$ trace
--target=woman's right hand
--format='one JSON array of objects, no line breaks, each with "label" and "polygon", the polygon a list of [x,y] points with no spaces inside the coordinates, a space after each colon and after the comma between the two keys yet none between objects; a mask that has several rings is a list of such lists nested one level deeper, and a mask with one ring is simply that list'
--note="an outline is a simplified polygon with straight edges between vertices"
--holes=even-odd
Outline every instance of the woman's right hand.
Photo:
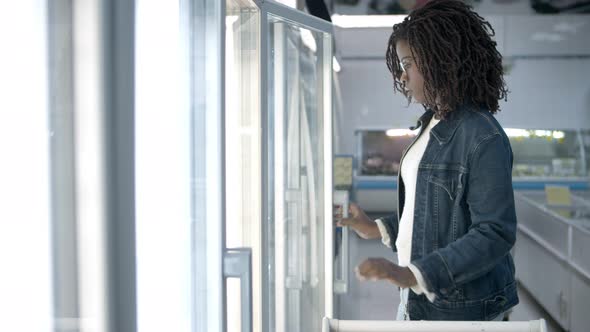
[{"label": "woman's right hand", "polygon": [[342,211],[335,211],[335,215],[336,225],[340,227],[349,226],[353,228],[359,225],[366,224],[372,221],[358,205],[354,202],[350,202],[348,209],[348,217],[343,219],[342,215]]},{"label": "woman's right hand", "polygon": [[350,201],[349,206],[349,213],[347,218],[342,218],[342,211],[336,211],[339,209],[335,207],[334,216],[334,220],[336,221],[336,225],[341,227],[345,226],[349,226],[361,237],[365,239],[371,239],[378,238],[381,236],[378,228],[376,223],[366,215],[366,213],[356,204]]}]

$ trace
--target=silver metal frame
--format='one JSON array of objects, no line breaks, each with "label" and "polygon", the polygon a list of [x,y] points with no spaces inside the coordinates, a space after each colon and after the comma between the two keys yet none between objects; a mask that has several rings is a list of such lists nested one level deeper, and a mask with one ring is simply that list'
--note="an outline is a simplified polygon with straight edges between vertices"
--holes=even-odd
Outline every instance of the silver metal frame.
[{"label": "silver metal frame", "polygon": [[[193,248],[196,244],[196,254],[193,258],[193,283],[197,289],[196,293],[192,294],[194,306],[193,330],[197,332],[222,331],[226,329],[225,301],[226,297],[223,269],[223,256],[225,249],[225,220],[224,157],[225,151],[224,146],[225,64],[225,1],[213,0],[185,0],[186,7],[190,8],[189,24],[191,28],[191,64],[193,74],[191,78],[191,106],[197,113],[193,115],[194,143],[204,149],[204,157],[194,150],[192,158],[193,168],[192,172],[202,172],[194,176],[205,180],[196,184],[193,194],[194,199],[204,199],[204,202],[194,201],[193,205],[195,221],[193,228],[193,241],[203,238],[206,240],[193,242]],[[206,139],[201,143],[196,136],[200,132]],[[205,58],[203,66],[193,62]]]},{"label": "silver metal frame", "polygon": [[73,2],[73,25],[74,65],[76,167],[85,171],[76,173],[77,201],[77,234],[80,254],[85,256],[78,256],[80,289],[80,316],[88,320],[89,328],[112,331],[136,331],[135,228],[134,148],[134,37],[135,5],[133,0],[90,0],[83,3]]},{"label": "silver metal frame", "polygon": [[[274,137],[274,124],[275,119],[272,114],[268,112],[269,103],[266,94],[268,91],[268,69],[266,65],[269,57],[269,47],[267,43],[261,41],[260,46],[259,68],[261,73],[260,89],[261,123],[261,137]],[[267,177],[262,176],[261,223],[268,226],[262,228],[262,243],[261,245],[268,248],[274,241],[274,228],[270,227],[275,212],[274,205],[265,203],[272,201],[275,186],[274,177],[267,181]],[[263,308],[269,308],[269,310],[263,310],[262,317],[262,327],[263,331],[274,331],[275,322],[270,313],[276,306],[274,297],[267,287],[262,287],[262,299],[261,303]],[[269,174],[273,169],[275,154],[274,152],[275,146],[272,140],[261,139],[262,167],[262,174]],[[267,255],[262,255],[261,266],[265,266],[270,267],[268,271],[261,273],[262,284],[267,285],[274,284],[274,278],[276,271],[274,263],[275,258],[273,252],[273,256]],[[268,35],[268,20],[266,14],[260,13],[260,35],[264,36]]]},{"label": "silver metal frame", "polygon": [[75,154],[74,121],[73,115],[74,109],[74,75],[72,66],[74,54],[73,36],[73,10],[71,1],[47,1],[48,56],[49,60],[49,125],[52,133],[50,137],[51,225],[52,236],[53,294],[53,305],[54,325],[56,329],[69,326],[78,326],[79,309],[78,296],[78,265],[77,261],[76,214]]},{"label": "silver metal frame", "polygon": [[268,23],[267,18],[267,14],[272,14],[288,20],[297,25],[303,25],[314,30],[326,33],[333,34],[333,27],[331,23],[307,14],[284,5],[270,0],[253,0],[260,9],[263,16],[263,21],[261,22],[263,25]]},{"label": "silver metal frame", "polygon": [[333,204],[332,206],[333,199],[332,195],[333,191],[333,166],[332,162],[333,152],[333,118],[332,85],[333,38],[334,38],[333,29],[324,32],[330,33],[329,43],[325,39],[322,44],[323,48],[319,50],[322,56],[326,51],[330,52],[329,60],[327,65],[329,72],[326,78],[322,80],[323,87],[322,91],[327,95],[322,95],[323,104],[324,154],[327,157],[324,163],[324,208],[325,214],[324,227],[325,241],[324,254],[325,276],[325,317],[333,317],[334,297],[334,273],[333,268],[334,252],[333,245],[334,241]]},{"label": "silver metal frame", "polygon": [[[276,248],[285,245],[284,235],[286,231],[283,223],[277,222],[277,216],[284,216],[284,211],[281,202],[285,201],[286,193],[280,189],[284,180],[284,173],[283,156],[280,155],[282,150],[282,142],[275,139],[262,140],[266,142],[272,142],[272,150],[263,150],[263,154],[268,155],[269,167],[266,174],[272,174],[272,176],[264,177],[263,179],[269,178],[272,184],[263,202],[279,202],[274,204],[268,204],[272,212],[263,220],[274,221],[267,223],[267,228],[273,227],[273,231],[270,235],[274,240],[273,260],[270,265],[274,267],[273,282],[266,285],[275,284],[274,296],[272,296],[274,315],[262,318],[266,320],[273,316],[272,324],[267,331],[272,331],[278,326],[286,326],[286,318],[283,310],[286,288],[284,284],[286,279],[284,259],[276,253],[281,251]],[[271,62],[264,60],[266,56],[270,59],[272,55],[268,43],[260,41],[264,51],[261,54],[262,83],[264,87],[261,91],[261,100],[264,104],[262,109],[263,119],[268,117],[267,129],[272,128],[272,132],[267,133],[273,136],[262,136],[266,137],[285,137],[283,125],[285,113],[283,103],[278,103],[279,99],[284,99],[285,89],[282,81],[275,83],[275,112],[269,112],[270,107],[267,96],[269,86],[268,79],[268,68],[266,64]],[[267,16],[263,13],[261,17],[262,36],[269,36]],[[284,66],[276,66],[275,74],[285,72]],[[277,52],[283,51],[286,46],[282,43],[277,46]],[[264,243],[270,247],[270,243]]]},{"label": "silver metal frame", "polygon": [[581,160],[580,165],[582,169],[583,173],[583,176],[588,177],[590,177],[590,174],[587,173],[588,167],[586,160],[586,155],[583,136],[582,133],[582,129],[578,129],[577,132],[577,136],[580,148],[580,156]]},{"label": "silver metal frame", "polygon": [[108,293],[107,312],[109,331],[133,331],[137,330],[136,313],[135,209],[135,119],[134,115],[135,83],[135,0],[103,0],[101,20],[104,39],[104,101],[106,162],[105,183],[107,218],[105,233],[108,242],[107,251]]},{"label": "silver metal frame", "polygon": [[225,1],[213,0],[205,0],[205,15],[206,19],[205,34],[206,43],[205,48],[207,65],[205,74],[207,83],[206,100],[206,185],[207,190],[206,205],[207,260],[206,264],[208,276],[207,281],[208,290],[211,292],[207,294],[207,331],[226,331],[226,299],[227,290],[224,282],[223,265],[223,256],[225,252],[225,179],[224,175],[225,165],[225,47]]}]

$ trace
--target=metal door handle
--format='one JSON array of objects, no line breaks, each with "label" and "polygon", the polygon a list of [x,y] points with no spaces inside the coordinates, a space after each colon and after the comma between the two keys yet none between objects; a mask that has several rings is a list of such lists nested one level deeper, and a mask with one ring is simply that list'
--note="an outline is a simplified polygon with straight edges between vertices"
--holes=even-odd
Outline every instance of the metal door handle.
[{"label": "metal door handle", "polygon": [[250,248],[229,248],[225,250],[223,263],[224,265],[224,278],[239,278],[241,282],[241,320],[242,332],[252,332],[252,254]]},{"label": "metal door handle", "polygon": [[[334,292],[340,294],[347,293],[349,280],[348,281],[349,257],[349,231],[348,227],[341,227],[342,241],[341,239],[340,262],[340,272],[334,274]],[[342,207],[342,218],[348,218],[348,206],[349,200],[348,191],[344,190],[335,190],[333,194],[333,199],[334,205],[338,205]]]},{"label": "metal door handle", "polygon": [[286,261],[286,283],[285,287],[289,289],[302,289],[304,276],[303,275],[303,258],[301,257],[303,236],[302,223],[302,210],[301,206],[302,202],[302,192],[298,189],[290,189],[285,191],[285,201],[287,205],[287,209],[290,213],[288,218],[286,219],[287,234]]}]

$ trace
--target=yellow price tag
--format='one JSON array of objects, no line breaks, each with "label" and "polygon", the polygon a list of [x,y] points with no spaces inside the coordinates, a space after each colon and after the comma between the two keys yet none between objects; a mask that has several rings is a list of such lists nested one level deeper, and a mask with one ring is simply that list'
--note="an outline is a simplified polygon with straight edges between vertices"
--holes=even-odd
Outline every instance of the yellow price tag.
[{"label": "yellow price tag", "polygon": [[569,187],[565,186],[555,186],[548,185],[545,186],[546,200],[548,205],[567,206],[572,206],[572,202],[571,193]]},{"label": "yellow price tag", "polygon": [[352,184],[353,162],[353,157],[335,157],[333,161],[334,181],[334,187],[350,187]]}]

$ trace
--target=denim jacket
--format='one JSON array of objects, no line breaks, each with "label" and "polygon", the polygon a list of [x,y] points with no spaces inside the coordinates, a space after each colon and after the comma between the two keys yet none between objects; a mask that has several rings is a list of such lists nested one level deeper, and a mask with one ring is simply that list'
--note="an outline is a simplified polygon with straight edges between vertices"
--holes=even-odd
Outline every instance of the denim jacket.
[{"label": "denim jacket", "polygon": [[[506,311],[518,303],[515,279],[515,267],[510,251],[515,242],[516,226],[516,217],[511,175],[512,171],[513,156],[508,137],[491,113],[484,109],[462,105],[432,128],[428,144],[419,165],[416,188],[412,242],[411,263],[421,271],[428,291],[436,293],[436,299],[431,304],[425,296],[411,292],[408,301],[408,311],[411,320],[489,320]],[[382,219],[391,239],[394,252],[399,220],[404,206],[404,182],[398,174],[398,215]],[[418,121],[418,126],[425,128],[435,113],[428,109]]]}]

